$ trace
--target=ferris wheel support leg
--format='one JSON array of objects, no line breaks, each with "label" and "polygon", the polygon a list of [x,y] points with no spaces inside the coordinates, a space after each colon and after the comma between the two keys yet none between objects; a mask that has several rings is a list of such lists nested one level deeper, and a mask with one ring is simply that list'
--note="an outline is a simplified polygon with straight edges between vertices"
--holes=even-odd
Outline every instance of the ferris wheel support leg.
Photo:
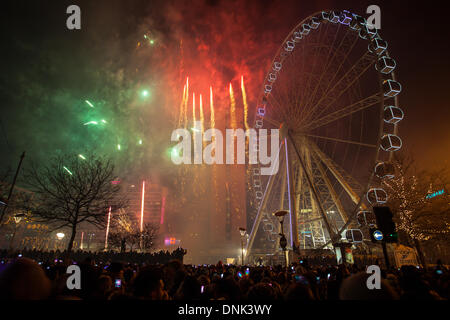
[{"label": "ferris wheel support leg", "polygon": [[360,203],[360,199],[357,193],[349,184],[345,179],[341,173],[336,169],[337,165],[329,158],[319,150],[317,146],[311,141],[308,141],[308,143],[311,148],[320,159],[323,163],[327,164],[327,166],[330,170],[330,171],[355,204],[356,204]]},{"label": "ferris wheel support leg", "polygon": [[[284,204],[286,188],[287,169],[284,168],[284,166],[281,167],[282,173],[281,188],[280,199],[280,203],[279,210],[284,210]],[[282,225],[278,224],[278,233],[281,233],[281,226]]]},{"label": "ferris wheel support leg", "polygon": [[334,246],[339,237],[334,231],[331,227],[320,200],[312,180],[307,170],[303,160],[300,154],[290,133],[289,132],[288,136],[303,170],[304,173],[310,188],[313,194],[327,229],[329,233],[332,240],[332,243]]},{"label": "ferris wheel support leg", "polygon": [[295,193],[295,182],[293,179],[294,176],[293,171],[293,164],[290,160],[288,142],[286,136],[285,140],[286,160],[286,172],[288,185],[289,197],[290,224],[291,244],[292,248],[299,248],[298,222],[298,217],[296,204]]},{"label": "ferris wheel support leg", "polygon": [[324,180],[332,198],[334,203],[335,203],[342,220],[345,221],[349,219],[348,215],[339,199],[339,198],[331,183],[329,179],[326,175],[325,171],[318,158],[316,154],[313,151],[313,156],[317,166],[319,170],[323,180]]},{"label": "ferris wheel support leg", "polygon": [[[250,234],[246,249],[245,257],[249,256],[253,245],[254,240],[260,224],[263,215],[263,211],[265,208],[275,180],[275,178],[277,174],[274,174],[269,177],[269,180],[260,205],[258,209],[258,212],[254,223]],[[278,158],[281,162],[280,156],[281,152],[279,150]],[[278,149],[281,150],[283,149],[281,148]]]}]

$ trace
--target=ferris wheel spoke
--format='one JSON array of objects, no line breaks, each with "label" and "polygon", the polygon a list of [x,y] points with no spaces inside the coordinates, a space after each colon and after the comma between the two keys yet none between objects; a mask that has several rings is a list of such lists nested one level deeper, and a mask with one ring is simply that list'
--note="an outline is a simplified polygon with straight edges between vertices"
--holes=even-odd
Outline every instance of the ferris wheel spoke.
[{"label": "ferris wheel spoke", "polygon": [[[327,92],[336,77],[339,73],[344,63],[348,58],[349,55],[352,51],[357,42],[358,38],[351,30],[347,29],[338,47],[334,52],[332,58],[328,60],[324,71],[321,75],[320,79],[313,92],[304,109],[307,110],[313,105],[319,91],[323,93]],[[333,73],[332,72],[334,68],[336,71]],[[333,47],[333,44],[330,48],[330,51]],[[338,68],[334,67],[338,65]],[[334,76],[331,76],[332,73]]]},{"label": "ferris wheel spoke", "polygon": [[[308,76],[305,81],[305,84],[301,87],[303,88],[302,103],[303,108],[295,110],[299,113],[303,112],[303,110],[306,106],[306,102],[311,94],[314,84],[314,87],[318,86],[312,82],[316,79],[313,79],[314,71],[317,65],[321,66],[324,63],[318,63],[318,57],[322,51],[327,51],[327,56],[325,60],[326,61],[325,66],[330,59],[331,49],[330,47],[321,44],[325,42],[330,39],[326,39],[331,35],[328,31],[330,24],[326,24],[325,27],[320,28],[317,44],[313,43],[311,46],[311,52],[314,52],[314,48],[317,51],[314,55],[313,63],[312,68],[310,73],[305,72],[307,64],[307,55],[305,54],[306,50],[302,51],[303,69],[302,75],[307,74]],[[340,26],[338,26],[336,32],[333,36],[332,42],[334,43],[336,41]],[[326,67],[322,70],[322,75],[325,71]],[[319,62],[323,62],[322,60]]]},{"label": "ferris wheel spoke", "polygon": [[[322,60],[324,60],[323,67],[318,80],[313,90],[309,89],[308,91],[309,93],[304,102],[303,107],[299,115],[300,119],[303,118],[305,110],[310,106],[310,102],[311,98],[315,95],[316,91],[321,84],[329,66],[331,63],[336,53],[333,50],[334,46],[337,41],[340,28],[340,24],[335,30],[335,33],[326,33],[325,40],[326,45],[322,45],[319,49],[326,52],[326,57]],[[331,24],[326,24],[326,28],[330,28]],[[305,58],[307,56],[304,54]]]},{"label": "ferris wheel spoke", "polygon": [[377,93],[370,96],[359,101],[355,102],[332,113],[326,115],[321,118],[314,120],[310,121],[307,125],[305,125],[302,129],[306,131],[311,131],[318,128],[339,120],[353,114],[375,105],[379,104],[383,98],[381,93]]},{"label": "ferris wheel spoke", "polygon": [[355,83],[360,79],[371,66],[373,66],[375,59],[373,54],[367,51],[340,79],[338,79],[334,86],[326,93],[322,97],[315,105],[308,114],[308,118],[304,118],[304,122],[308,122],[312,116],[319,117],[340,97]]},{"label": "ferris wheel spoke", "polygon": [[[281,99],[276,99],[275,94],[270,94],[268,97],[268,101],[271,106],[272,104],[272,110],[276,110],[281,113],[281,116],[280,117],[282,121],[287,121],[285,120],[290,118],[289,117],[286,110],[284,106],[286,104],[281,101],[278,101]],[[272,118],[274,117],[270,117],[272,120],[277,122],[281,124],[281,122],[274,119]],[[266,118],[266,117],[267,116],[263,117]]]},{"label": "ferris wheel spoke", "polygon": [[378,148],[378,146],[373,144],[361,143],[363,142],[349,140],[343,139],[334,138],[322,136],[315,135],[309,134],[305,134],[305,136],[313,138],[323,139],[331,141],[344,143],[357,145],[372,148]]}]

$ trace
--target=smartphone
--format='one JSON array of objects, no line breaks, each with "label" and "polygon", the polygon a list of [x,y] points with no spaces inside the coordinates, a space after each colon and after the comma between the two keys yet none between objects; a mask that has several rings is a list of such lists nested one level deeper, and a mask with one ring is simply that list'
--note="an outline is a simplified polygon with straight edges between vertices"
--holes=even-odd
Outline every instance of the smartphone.
[{"label": "smartphone", "polygon": [[306,285],[308,285],[309,284],[307,280],[304,276],[298,275],[296,275],[295,278],[296,282],[299,283]]},{"label": "smartphone", "polygon": [[200,293],[201,292],[203,295],[204,291],[204,287],[202,284],[201,289]]},{"label": "smartphone", "polygon": [[222,278],[223,278],[223,273],[219,276]]},{"label": "smartphone", "polygon": [[245,272],[246,276],[248,276],[250,272],[248,267]]},{"label": "smartphone", "polygon": [[436,274],[441,275],[443,274],[443,271],[438,269],[437,271],[436,269]]},{"label": "smartphone", "polygon": [[242,278],[242,273],[241,272],[237,272],[239,273],[237,274],[239,278]]},{"label": "smartphone", "polygon": [[332,274],[328,273],[327,278],[327,280],[329,280],[331,275]]},{"label": "smartphone", "polygon": [[320,282],[320,278],[318,275],[316,278],[317,283],[319,284]]},{"label": "smartphone", "polygon": [[121,279],[116,279],[115,282],[115,287],[117,288],[121,288],[122,282],[121,284]]}]

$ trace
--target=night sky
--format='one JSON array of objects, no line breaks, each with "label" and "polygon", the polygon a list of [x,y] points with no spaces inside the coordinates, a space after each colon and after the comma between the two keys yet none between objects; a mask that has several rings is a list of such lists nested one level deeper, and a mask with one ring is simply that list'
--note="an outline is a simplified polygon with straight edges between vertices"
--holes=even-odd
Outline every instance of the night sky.
[{"label": "night sky", "polygon": [[[27,151],[26,165],[32,161],[42,162],[54,155],[68,152],[81,153],[90,152],[111,154],[118,162],[123,174],[138,175],[168,174],[160,179],[170,178],[170,164],[165,153],[174,124],[173,120],[182,92],[184,78],[188,74],[199,90],[206,90],[210,85],[221,88],[245,75],[251,107],[261,90],[262,80],[275,53],[285,37],[296,24],[311,14],[321,10],[344,9],[364,15],[368,5],[378,4],[382,12],[382,37],[389,42],[389,52],[397,62],[396,76],[403,86],[399,104],[407,114],[398,131],[404,143],[404,151],[413,154],[421,168],[447,166],[450,144],[448,125],[450,118],[448,79],[449,72],[448,12],[436,2],[386,1],[258,1],[41,1],[8,1],[1,8],[2,51],[0,81],[1,108],[0,119],[0,168],[14,167],[22,151]],[[72,32],[66,28],[66,8],[71,4],[79,5],[82,12],[82,30]],[[82,125],[94,119],[106,119],[108,124],[101,128]],[[150,98],[144,101],[138,94],[143,88],[150,91]],[[156,41],[153,46],[144,41],[144,33]],[[94,110],[85,103],[85,99],[96,102]],[[144,139],[145,149],[137,145],[138,139]],[[121,155],[116,150],[117,144],[124,146]]]}]

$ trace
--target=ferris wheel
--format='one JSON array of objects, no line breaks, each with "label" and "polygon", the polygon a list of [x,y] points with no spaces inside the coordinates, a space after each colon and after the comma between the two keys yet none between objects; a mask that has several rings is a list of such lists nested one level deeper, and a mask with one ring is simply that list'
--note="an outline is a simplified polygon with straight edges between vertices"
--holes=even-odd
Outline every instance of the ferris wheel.
[{"label": "ferris wheel", "polygon": [[252,226],[246,250],[246,256],[256,252],[269,254],[278,251],[281,225],[273,215],[274,211],[285,210],[289,212],[284,221],[284,233],[288,241],[288,248],[311,249],[331,249],[341,242],[362,242],[364,227],[373,223],[369,207],[386,203],[388,195],[380,186],[382,179],[392,178],[392,167],[389,162],[393,153],[401,148],[402,143],[397,134],[397,125],[405,116],[398,103],[398,94],[403,90],[394,73],[396,62],[388,53],[388,43],[367,22],[365,18],[347,11],[322,11],[303,20],[288,35],[273,60],[264,82],[261,96],[258,100],[254,125],[255,129],[280,130],[279,171],[269,176],[262,176],[260,164],[249,166],[253,211],[250,215]]}]

